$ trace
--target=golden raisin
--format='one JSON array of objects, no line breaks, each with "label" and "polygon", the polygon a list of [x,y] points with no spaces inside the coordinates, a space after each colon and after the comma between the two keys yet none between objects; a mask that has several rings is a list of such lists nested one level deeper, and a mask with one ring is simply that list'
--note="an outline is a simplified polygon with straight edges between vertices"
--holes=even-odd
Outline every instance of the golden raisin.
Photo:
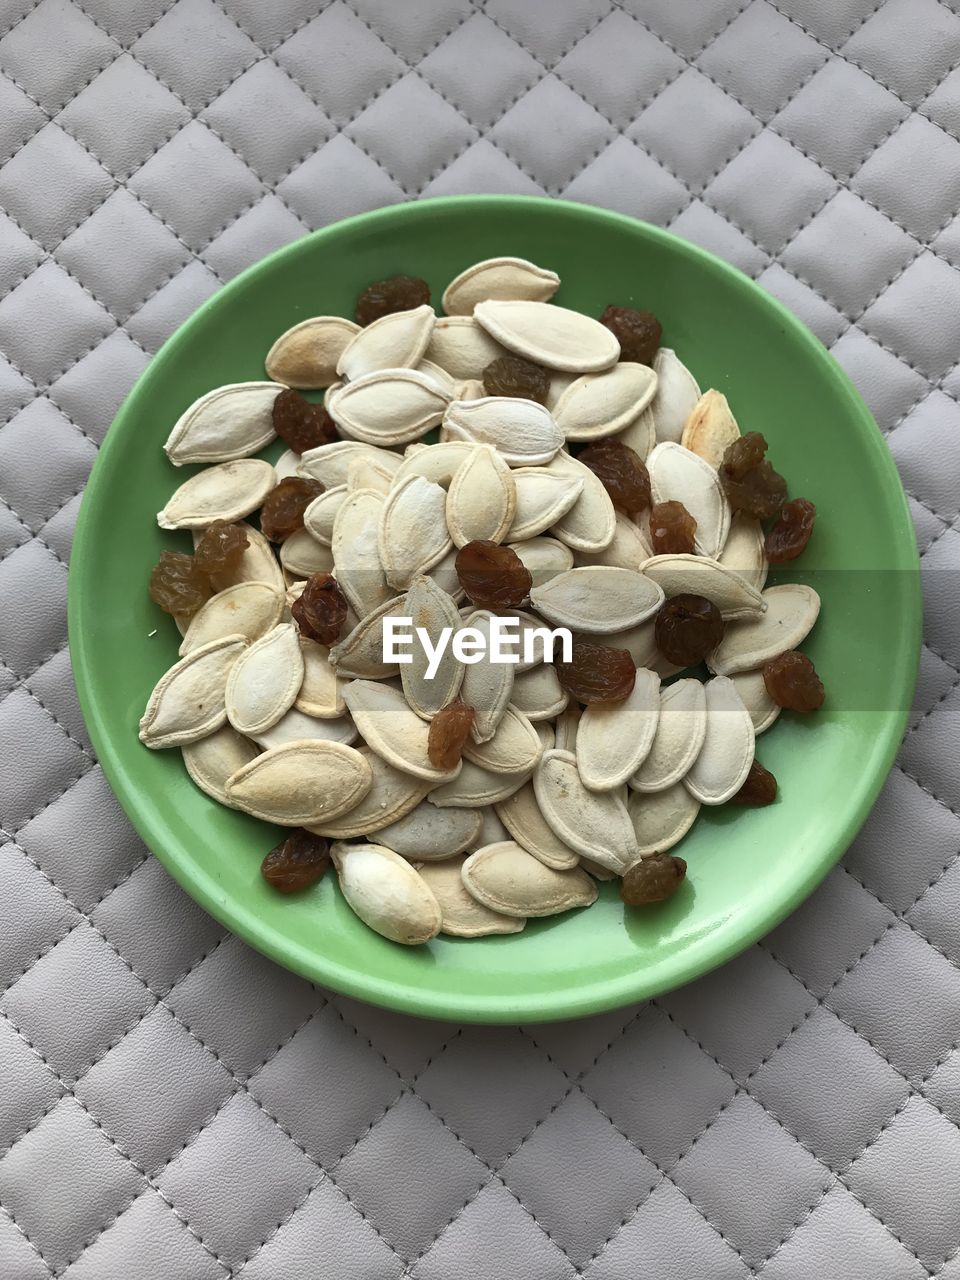
[{"label": "golden raisin", "polygon": [[334,577],[330,574],[318,573],[308,579],[300,595],[291,606],[291,613],[302,635],[327,646],[333,645],[339,636],[346,619],[348,605]]},{"label": "golden raisin", "polygon": [[359,296],[356,308],[356,320],[359,325],[365,326],[386,315],[424,305],[430,301],[430,287],[424,279],[403,275],[399,275],[370,284]]},{"label": "golden raisin", "polygon": [[823,705],[825,695],[824,687],[818,676],[811,660],[799,651],[791,650],[767,661],[762,670],[764,683],[769,696],[781,707],[801,713],[807,713],[818,709]]},{"label": "golden raisin", "polygon": [[239,525],[221,520],[214,520],[203,532],[195,548],[194,559],[197,568],[203,573],[210,575],[230,573],[236,570],[239,566],[249,541],[246,531]]},{"label": "golden raisin", "polygon": [[495,359],[484,369],[482,379],[486,395],[526,398],[545,405],[550,386],[550,376],[547,370],[536,364],[514,355],[506,355]]},{"label": "golden raisin", "polygon": [[513,550],[489,540],[476,540],[462,546],[456,555],[455,566],[460,584],[475,605],[489,609],[507,609],[519,607],[530,591],[532,584],[531,574]]},{"label": "golden raisin", "polygon": [[556,674],[563,689],[579,702],[589,704],[621,701],[631,693],[635,684],[636,666],[629,651],[610,647],[590,641],[577,639],[573,642],[570,662],[555,662]]},{"label": "golden raisin", "polygon": [[617,440],[607,439],[588,445],[578,456],[578,460],[597,476],[607,491],[615,507],[624,512],[634,515],[647,508],[651,501],[650,479],[645,463],[633,449]]},{"label": "golden raisin", "polygon": [[695,547],[696,520],[681,502],[673,500],[655,504],[651,509],[649,523],[652,548],[655,555],[668,554],[693,554]]},{"label": "golden raisin", "polygon": [[620,884],[620,896],[627,906],[639,906],[665,901],[674,895],[685,878],[687,865],[684,859],[667,853],[658,853],[634,863],[625,873]]},{"label": "golden raisin", "polygon": [[262,876],[279,892],[287,894],[302,890],[319,881],[325,873],[330,861],[329,849],[331,844],[326,837],[319,836],[303,829],[295,829],[290,835],[267,854],[261,865]]},{"label": "golden raisin", "polygon": [[657,647],[670,662],[682,667],[692,666],[699,662],[720,643],[724,632],[724,625],[720,612],[712,602],[701,596],[689,593],[683,593],[666,600],[657,613],[654,630]]},{"label": "golden raisin", "polygon": [[619,340],[621,351],[620,360],[651,365],[661,343],[662,327],[657,317],[648,311],[616,306],[611,304],[607,306],[600,318],[600,322],[610,329]]},{"label": "golden raisin", "polygon": [[198,567],[193,556],[180,552],[164,550],[150,575],[149,590],[150,597],[161,609],[170,614],[190,615],[202,606],[212,593],[207,577]]},{"label": "golden raisin", "polygon": [[765,458],[767,443],[761,433],[751,432],[732,442],[726,449],[719,471],[720,480],[731,508],[735,511],[742,511],[761,520],[768,519],[777,513],[784,501],[787,491],[786,481]]},{"label": "golden raisin", "polygon": [[272,416],[274,430],[292,451],[300,453],[338,439],[336,424],[323,405],[312,403],[294,389],[285,389],[279,393],[273,403]]},{"label": "golden raisin", "polygon": [[816,514],[816,505],[803,498],[797,498],[784,504],[775,523],[766,534],[765,550],[768,561],[773,564],[782,563],[795,559],[804,550],[812,535]]},{"label": "golden raisin", "polygon": [[260,515],[261,531],[272,542],[282,542],[293,533],[302,528],[304,511],[316,497],[324,492],[324,485],[316,480],[295,476],[283,478],[270,492],[263,503]]},{"label": "golden raisin", "polygon": [[727,803],[744,806],[757,807],[769,805],[776,800],[778,787],[775,776],[761,765],[758,761],[754,760],[744,783],[738,792]]},{"label": "golden raisin", "polygon": [[469,738],[475,719],[475,709],[457,700],[440,710],[431,721],[428,734],[428,758],[435,768],[445,771],[453,770],[461,760],[463,749]]}]

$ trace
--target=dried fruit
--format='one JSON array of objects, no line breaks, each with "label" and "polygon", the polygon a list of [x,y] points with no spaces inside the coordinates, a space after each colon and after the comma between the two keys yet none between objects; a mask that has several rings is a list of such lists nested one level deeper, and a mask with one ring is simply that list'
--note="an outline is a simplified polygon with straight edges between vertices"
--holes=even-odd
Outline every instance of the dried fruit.
[{"label": "dried fruit", "polygon": [[151,573],[149,585],[149,596],[161,609],[170,614],[191,615],[201,607],[211,594],[209,581],[196,563],[195,557],[181,552],[164,550]]},{"label": "dried fruit", "polygon": [[635,514],[647,508],[651,502],[650,478],[644,462],[634,450],[617,440],[605,440],[587,446],[578,456],[578,460],[592,471],[601,481],[615,506],[626,513]]},{"label": "dried fruit", "polygon": [[550,388],[550,373],[542,367],[517,355],[504,355],[492,361],[483,371],[482,379],[485,395],[526,398],[544,405]]},{"label": "dried fruit", "polygon": [[697,522],[681,502],[672,500],[655,504],[651,510],[649,521],[651,541],[655,555],[670,554],[690,554],[694,553]]},{"label": "dried fruit", "polygon": [[304,512],[313,500],[324,492],[324,486],[318,481],[295,476],[280,481],[268,494],[264,501],[260,515],[261,530],[270,541],[281,542],[304,526]]},{"label": "dried fruit", "polygon": [[428,737],[428,757],[434,767],[445,772],[455,769],[462,757],[463,749],[469,739],[475,718],[474,709],[458,701],[450,704],[438,712],[431,722]]},{"label": "dried fruit", "polygon": [[430,299],[430,287],[424,279],[403,275],[399,275],[369,284],[358,297],[356,309],[356,321],[364,326],[388,314],[410,309],[429,303]]},{"label": "dried fruit", "polygon": [[769,563],[782,563],[796,558],[805,548],[812,534],[816,515],[816,506],[804,498],[798,498],[784,504],[775,523],[768,532],[765,541],[765,551]]},{"label": "dried fruit", "polygon": [[293,893],[309,887],[319,881],[325,873],[330,863],[330,841],[325,837],[319,836],[298,828],[266,855],[261,866],[262,875],[274,888],[283,893]]},{"label": "dried fruit", "polygon": [[662,327],[658,319],[651,312],[612,305],[606,307],[599,321],[614,333],[620,344],[621,360],[651,365],[660,346]]},{"label": "dried fruit", "polygon": [[734,511],[743,511],[759,519],[767,519],[776,514],[785,499],[787,490],[786,482],[765,458],[767,443],[761,433],[751,432],[732,442],[726,449],[719,470],[720,479],[729,504]]},{"label": "dried fruit", "polygon": [[329,646],[338,639],[347,615],[348,605],[334,577],[326,573],[318,573],[309,578],[301,594],[291,607],[291,613],[303,636]]},{"label": "dried fruit", "polygon": [[760,432],[749,432],[733,442],[725,449],[722,464],[723,471],[732,480],[741,480],[764,459],[768,446],[766,439]]},{"label": "dried fruit", "polygon": [[719,644],[724,632],[724,623],[720,612],[716,605],[701,595],[684,593],[672,597],[665,602],[657,614],[655,632],[657,647],[668,660],[682,667],[695,665]]},{"label": "dried fruit", "polygon": [[249,542],[245,528],[239,524],[216,520],[204,530],[195,548],[194,561],[198,571],[208,575],[234,573],[239,567]]},{"label": "dried fruit", "polygon": [[753,760],[745,782],[728,803],[744,806],[757,807],[769,805],[776,800],[778,787],[776,777],[757,761]]},{"label": "dried fruit", "polygon": [[557,662],[555,666],[561,686],[580,703],[617,702],[627,697],[633,689],[636,676],[636,667],[629,652],[582,640],[574,640],[570,662]]},{"label": "dried fruit", "polygon": [[639,906],[665,901],[674,895],[685,878],[687,865],[684,859],[667,853],[657,853],[651,857],[640,860],[627,870],[623,877],[620,888],[620,897],[629,906]]},{"label": "dried fruit", "polygon": [[322,404],[313,404],[297,391],[292,389],[285,389],[278,394],[273,402],[273,427],[275,432],[289,447],[298,453],[335,441],[339,438],[335,422]]},{"label": "dried fruit", "polygon": [[528,595],[532,585],[532,577],[515,552],[508,547],[485,540],[477,540],[464,545],[457,553],[455,564],[459,582],[472,601],[480,607],[494,609],[508,609],[518,607]]},{"label": "dried fruit", "polygon": [[763,679],[768,693],[780,707],[803,713],[807,713],[819,709],[824,701],[824,686],[817,675],[813,662],[805,655],[793,649],[767,661],[763,667]]}]

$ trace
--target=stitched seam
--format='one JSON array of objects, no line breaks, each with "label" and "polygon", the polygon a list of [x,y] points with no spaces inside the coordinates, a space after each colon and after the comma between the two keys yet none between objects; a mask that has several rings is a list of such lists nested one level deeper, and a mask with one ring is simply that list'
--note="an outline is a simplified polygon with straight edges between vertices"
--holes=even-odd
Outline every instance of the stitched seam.
[{"label": "stitched seam", "polygon": [[[22,689],[31,699],[54,723],[71,743],[79,749],[83,756],[93,764],[97,763],[91,749],[78,740],[59,719],[54,712],[43,703],[25,680],[21,680],[16,683],[11,693],[18,689]],[[0,665],[6,669],[16,680],[16,674],[6,661],[0,656]]]},{"label": "stitched seam", "polygon": [[42,1263],[51,1279],[54,1280],[54,1272],[51,1265],[47,1260],[39,1246],[31,1237],[23,1226],[16,1218],[11,1209],[0,1198],[0,1209],[7,1217]]}]

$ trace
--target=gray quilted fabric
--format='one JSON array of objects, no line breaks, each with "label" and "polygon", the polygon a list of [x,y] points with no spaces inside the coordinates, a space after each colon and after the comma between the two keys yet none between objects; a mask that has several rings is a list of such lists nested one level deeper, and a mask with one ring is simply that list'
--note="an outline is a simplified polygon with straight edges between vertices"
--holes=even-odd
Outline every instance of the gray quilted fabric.
[{"label": "gray quilted fabric", "polygon": [[[954,0],[84,0],[0,0],[0,493],[0,988],[0,1272],[5,1280],[270,1280],[504,1280],[743,1280],[960,1278],[960,591],[960,217],[960,5]],[[926,640],[916,704],[897,767],[861,837],[820,891],[774,934],[723,970],[662,1000],[574,1024],[510,1029],[461,1028],[398,1017],[316,990],[244,948],[187,900],[129,829],[93,757],[71,686],[64,609],[71,532],[83,484],[115,409],[160,342],[220,284],[271,249],[339,216],[422,195],[474,191],[543,192],[614,207],[671,227],[733,261],[798,312],[850,372],[885,430],[911,499],[927,582]]]}]

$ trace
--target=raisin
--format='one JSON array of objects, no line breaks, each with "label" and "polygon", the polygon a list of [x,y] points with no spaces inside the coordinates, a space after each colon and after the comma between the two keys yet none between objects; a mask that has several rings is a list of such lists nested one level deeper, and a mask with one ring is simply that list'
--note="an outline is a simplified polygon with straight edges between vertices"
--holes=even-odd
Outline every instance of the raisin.
[{"label": "raisin", "polygon": [[430,301],[430,287],[423,279],[404,275],[399,275],[370,284],[359,296],[356,308],[356,320],[359,325],[365,326],[386,315],[424,305]]},{"label": "raisin", "polygon": [[769,805],[776,800],[778,787],[775,776],[763,767],[758,761],[754,760],[744,783],[738,792],[732,797],[728,803],[742,806],[757,807]]},{"label": "raisin", "polygon": [[460,584],[475,605],[489,609],[509,609],[519,607],[530,591],[533,578],[514,550],[488,540],[476,540],[462,546],[456,554],[455,567]]},{"label": "raisin", "polygon": [[621,360],[651,365],[661,343],[662,327],[657,317],[648,311],[616,306],[611,304],[606,307],[599,321],[610,329],[620,342]]},{"label": "raisin", "polygon": [[649,523],[652,546],[655,555],[668,554],[693,554],[695,547],[696,520],[681,502],[673,500],[655,504],[651,509]]},{"label": "raisin", "polygon": [[661,606],[656,617],[654,632],[658,649],[670,662],[683,667],[692,666],[699,662],[719,644],[723,636],[724,626],[721,614],[715,604],[700,595],[684,593],[670,598]]},{"label": "raisin", "polygon": [[735,511],[742,511],[761,520],[768,519],[777,513],[784,501],[787,491],[786,481],[764,457],[768,443],[760,433],[752,432],[732,442],[725,451],[719,471],[720,479],[730,506]]},{"label": "raisin", "polygon": [[300,453],[338,439],[338,433],[335,422],[322,404],[311,403],[295,389],[285,389],[279,393],[273,403],[272,415],[274,431],[295,452]]},{"label": "raisin", "polygon": [[767,533],[765,543],[765,550],[768,561],[773,564],[780,563],[795,559],[805,548],[812,534],[816,515],[816,506],[804,498],[798,498],[784,504],[775,523]]},{"label": "raisin", "polygon": [[216,519],[203,532],[195,548],[194,559],[197,568],[203,573],[209,575],[221,574],[234,572],[239,566],[249,541],[246,531],[240,525]]},{"label": "raisin", "polygon": [[667,900],[677,891],[685,878],[687,866],[685,860],[667,853],[658,853],[634,863],[625,873],[620,884],[620,897],[629,906],[642,906]]},{"label": "raisin", "polygon": [[550,376],[547,370],[518,356],[506,355],[493,360],[484,370],[482,377],[485,394],[489,396],[504,396],[524,398],[545,405],[550,386]]},{"label": "raisin", "polygon": [[555,662],[555,668],[558,679],[563,689],[581,703],[588,704],[621,701],[630,694],[635,684],[636,667],[629,650],[613,648],[589,641],[577,639],[573,642],[570,662]]},{"label": "raisin", "polygon": [[261,531],[272,542],[282,542],[293,533],[302,528],[304,511],[316,497],[324,492],[324,486],[319,481],[295,476],[283,478],[267,495],[260,513]]},{"label": "raisin", "polygon": [[332,645],[339,636],[346,618],[348,605],[334,577],[330,574],[318,573],[308,579],[298,599],[291,606],[291,613],[302,635],[327,646]]},{"label": "raisin", "polygon": [[578,456],[578,460],[592,471],[601,481],[615,506],[626,513],[637,514],[651,505],[650,479],[645,463],[633,449],[617,440],[607,439],[587,446]]},{"label": "raisin", "polygon": [[431,721],[428,736],[428,758],[435,768],[445,771],[453,770],[461,760],[463,749],[468,739],[475,720],[475,709],[457,700],[440,710]]},{"label": "raisin", "polygon": [[308,888],[322,878],[330,862],[330,840],[302,829],[297,829],[267,854],[261,865],[262,876],[279,892],[287,894]]},{"label": "raisin", "polygon": [[151,573],[149,585],[150,598],[162,609],[169,614],[190,615],[202,606],[211,594],[210,584],[205,574],[199,569],[193,556],[176,551],[164,550]]},{"label": "raisin", "polygon": [[817,674],[813,663],[807,656],[794,649],[767,661],[762,668],[764,684],[769,695],[778,706],[801,713],[807,713],[818,709],[823,705],[825,694],[824,687]]}]

